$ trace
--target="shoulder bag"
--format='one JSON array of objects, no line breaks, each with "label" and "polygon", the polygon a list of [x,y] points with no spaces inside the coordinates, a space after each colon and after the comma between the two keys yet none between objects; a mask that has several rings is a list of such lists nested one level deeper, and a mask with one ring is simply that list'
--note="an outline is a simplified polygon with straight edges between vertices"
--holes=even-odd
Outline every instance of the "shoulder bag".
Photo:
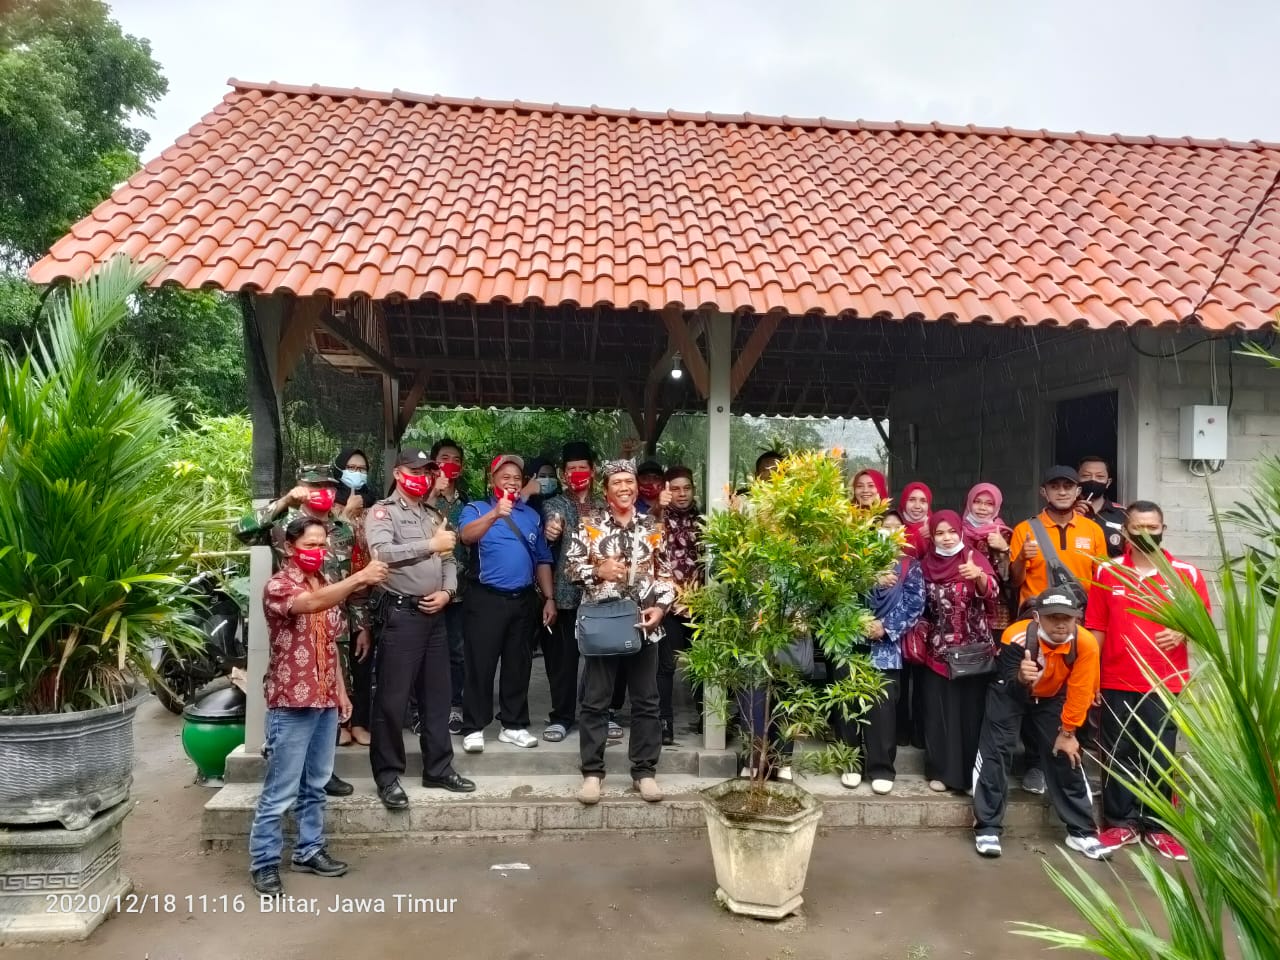
[{"label": "shoulder bag", "polygon": [[988,642],[980,642],[958,645],[946,648],[943,652],[943,660],[946,666],[948,679],[954,680],[994,673],[996,666],[996,653],[995,644]]},{"label": "shoulder bag", "polygon": [[1087,601],[1087,593],[1077,579],[1064,565],[1043,524],[1037,516],[1029,519],[1029,524],[1040,547],[1040,554],[1046,565],[1048,586],[1064,589],[1072,595],[1083,611]]},{"label": "shoulder bag", "polygon": [[[620,598],[607,600],[597,603],[583,603],[578,609],[575,630],[579,653],[584,656],[606,656],[633,655],[641,650],[645,641],[643,633],[640,627],[640,605],[632,599]],[[634,565],[635,550],[633,544],[631,561]]]}]

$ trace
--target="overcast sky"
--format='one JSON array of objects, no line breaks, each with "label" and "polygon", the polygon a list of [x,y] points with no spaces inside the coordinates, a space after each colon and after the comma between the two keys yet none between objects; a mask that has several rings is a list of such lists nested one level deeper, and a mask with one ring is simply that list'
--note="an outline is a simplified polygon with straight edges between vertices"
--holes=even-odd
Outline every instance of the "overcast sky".
[{"label": "overcast sky", "polygon": [[171,90],[144,127],[153,135],[148,157],[161,150],[208,112],[225,94],[227,78],[504,99],[625,107],[883,120],[931,121],[1110,133],[1180,135],[1280,141],[1280,4],[1270,0],[1076,0],[1054,3],[1005,0],[736,0],[468,0],[226,0],[200,5],[163,0],[114,0],[111,8],[127,32],[150,39]]}]

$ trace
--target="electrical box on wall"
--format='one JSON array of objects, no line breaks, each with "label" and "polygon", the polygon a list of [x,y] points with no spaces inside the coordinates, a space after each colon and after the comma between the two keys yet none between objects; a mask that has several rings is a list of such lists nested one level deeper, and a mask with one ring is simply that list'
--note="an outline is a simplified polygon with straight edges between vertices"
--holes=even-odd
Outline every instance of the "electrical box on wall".
[{"label": "electrical box on wall", "polygon": [[1228,456],[1228,407],[1220,405],[1193,405],[1182,407],[1180,411],[1180,429],[1179,458],[1184,461],[1225,461]]}]

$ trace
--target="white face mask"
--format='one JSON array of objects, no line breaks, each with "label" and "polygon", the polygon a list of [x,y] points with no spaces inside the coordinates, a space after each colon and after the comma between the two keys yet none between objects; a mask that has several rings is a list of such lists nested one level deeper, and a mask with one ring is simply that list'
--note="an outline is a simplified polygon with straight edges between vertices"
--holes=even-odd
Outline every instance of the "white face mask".
[{"label": "white face mask", "polygon": [[935,543],[935,550],[937,554],[943,557],[952,557],[960,553],[964,547],[963,541],[959,540],[953,547],[945,548]]}]

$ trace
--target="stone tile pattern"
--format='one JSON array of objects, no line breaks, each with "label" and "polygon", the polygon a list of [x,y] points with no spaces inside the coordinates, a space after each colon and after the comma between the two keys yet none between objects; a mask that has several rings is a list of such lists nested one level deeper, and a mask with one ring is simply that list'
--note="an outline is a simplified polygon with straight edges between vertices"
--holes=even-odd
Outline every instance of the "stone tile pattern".
[{"label": "stone tile pattern", "polygon": [[[158,283],[309,295],[434,298],[441,300],[692,309],[1089,326],[1176,322],[1190,316],[1280,166],[1280,144],[915,124],[614,110],[238,82],[221,104],[81,221],[30,272],[39,283],[79,276],[116,251],[167,261]],[[1248,231],[1197,318],[1208,329],[1259,328],[1280,303],[1280,196],[1277,190]]]}]

